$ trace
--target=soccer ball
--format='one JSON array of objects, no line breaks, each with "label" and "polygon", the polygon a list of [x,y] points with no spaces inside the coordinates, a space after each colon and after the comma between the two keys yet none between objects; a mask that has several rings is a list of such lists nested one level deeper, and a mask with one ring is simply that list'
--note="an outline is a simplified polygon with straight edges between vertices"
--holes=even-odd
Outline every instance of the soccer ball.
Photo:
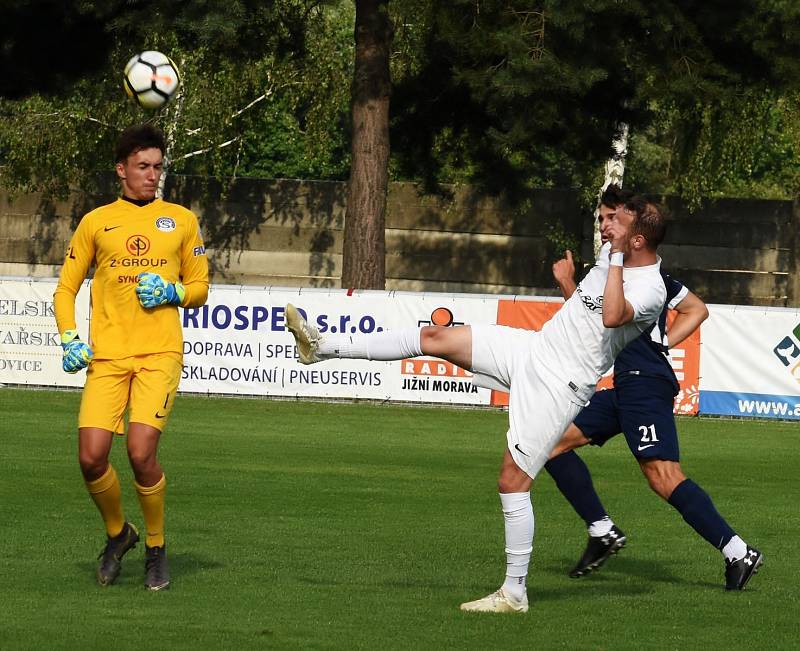
[{"label": "soccer ball", "polygon": [[127,94],[145,109],[157,109],[166,104],[176,92],[180,84],[180,78],[177,68],[172,60],[162,53],[155,51],[146,51],[132,57],[127,64],[124,71],[124,88]]}]

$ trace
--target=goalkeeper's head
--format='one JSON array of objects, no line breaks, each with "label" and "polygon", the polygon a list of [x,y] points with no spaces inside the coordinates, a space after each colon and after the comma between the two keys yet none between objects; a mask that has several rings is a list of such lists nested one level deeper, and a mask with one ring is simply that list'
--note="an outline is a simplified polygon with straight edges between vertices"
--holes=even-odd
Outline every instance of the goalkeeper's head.
[{"label": "goalkeeper's head", "polygon": [[126,128],[119,136],[115,150],[116,171],[122,187],[123,195],[129,199],[140,201],[151,201],[155,198],[162,171],[165,142],[163,131],[150,124],[141,124]]}]

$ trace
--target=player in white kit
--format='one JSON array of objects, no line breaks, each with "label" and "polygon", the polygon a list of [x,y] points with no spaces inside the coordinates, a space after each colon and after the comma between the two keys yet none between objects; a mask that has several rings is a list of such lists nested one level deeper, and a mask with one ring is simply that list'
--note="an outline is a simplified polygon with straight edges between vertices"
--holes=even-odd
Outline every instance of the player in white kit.
[{"label": "player in white kit", "polygon": [[447,327],[430,326],[368,334],[321,335],[291,304],[286,306],[286,325],[295,337],[300,362],[308,364],[334,358],[351,358],[388,361],[425,355],[443,358],[472,372],[475,385],[510,391],[508,440],[498,483],[504,519],[507,562],[506,578],[501,588],[488,596],[461,605],[462,610],[481,612],[527,612],[528,602],[525,582],[532,549],[534,521],[529,491],[532,481],[565,431],[594,392],[598,379],[612,366],[615,356],[657,319],[667,297],[656,251],[665,234],[664,220],[657,206],[636,196],[604,221],[603,228],[607,243],[601,250],[598,260],[572,296],[540,332],[494,325]]}]

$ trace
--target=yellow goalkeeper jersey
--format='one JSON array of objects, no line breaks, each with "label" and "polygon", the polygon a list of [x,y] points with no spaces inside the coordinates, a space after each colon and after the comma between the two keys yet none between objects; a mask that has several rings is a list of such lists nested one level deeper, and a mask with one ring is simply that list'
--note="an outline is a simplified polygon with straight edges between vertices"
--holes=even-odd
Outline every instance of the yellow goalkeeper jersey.
[{"label": "yellow goalkeeper jersey", "polygon": [[91,284],[90,343],[96,359],[116,359],[161,352],[182,352],[182,330],[177,305],[165,305],[149,309],[142,307],[135,292],[139,274],[146,272],[158,274],[167,282],[182,282],[186,290],[182,306],[195,307],[205,304],[208,292],[208,264],[203,241],[196,216],[184,207],[157,199],[141,207],[122,198],[85,214],[69,244],[54,297],[55,315],[59,332],[75,328],[75,297],[91,266],[96,269]]}]

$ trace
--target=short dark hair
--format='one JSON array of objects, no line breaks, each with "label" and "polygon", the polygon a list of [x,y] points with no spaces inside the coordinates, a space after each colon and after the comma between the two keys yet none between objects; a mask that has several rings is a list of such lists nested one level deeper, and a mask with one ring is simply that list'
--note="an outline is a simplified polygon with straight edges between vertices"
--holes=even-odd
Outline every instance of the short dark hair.
[{"label": "short dark hair", "polygon": [[146,123],[127,127],[122,131],[117,140],[115,151],[115,163],[123,162],[132,154],[144,149],[155,148],[159,149],[163,156],[165,149],[165,140],[163,132],[157,127],[151,124]]},{"label": "short dark hair", "polygon": [[615,184],[611,184],[601,193],[600,204],[612,208],[625,204],[634,197],[634,193],[630,190],[626,190]]},{"label": "short dark hair", "polygon": [[661,210],[659,206],[641,195],[636,195],[624,204],[627,209],[634,212],[636,217],[630,228],[630,235],[641,235],[646,239],[651,250],[656,250],[663,240],[666,233],[666,224]]}]

